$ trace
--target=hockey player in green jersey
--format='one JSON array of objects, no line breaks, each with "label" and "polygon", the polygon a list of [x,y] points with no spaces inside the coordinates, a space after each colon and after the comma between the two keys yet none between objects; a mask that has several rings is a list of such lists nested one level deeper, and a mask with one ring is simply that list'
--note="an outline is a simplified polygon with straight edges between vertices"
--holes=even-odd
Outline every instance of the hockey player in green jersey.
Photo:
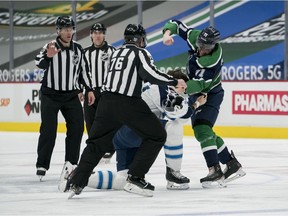
[{"label": "hockey player in green jersey", "polygon": [[[223,64],[222,49],[219,42],[220,38],[220,32],[211,26],[202,30],[198,30],[188,27],[180,21],[176,20],[170,20],[163,26],[163,43],[168,46],[173,44],[174,42],[172,35],[176,34],[186,41],[189,48],[189,60],[187,66],[187,73],[190,79],[187,83],[187,87],[186,92],[190,95],[189,100],[192,104],[198,96],[203,93],[207,94],[207,103],[197,109],[191,118],[192,125],[196,139],[200,142],[201,148],[209,171],[208,175],[200,180],[203,188],[215,187],[214,182],[217,182],[216,186],[225,187],[225,183],[245,175],[246,174],[242,169],[242,167],[232,152],[230,153],[222,138],[217,135],[213,130],[213,128],[219,113],[220,106],[223,100],[224,95],[224,91],[221,84],[221,69]],[[220,162],[226,165],[223,173],[220,164]]]}]

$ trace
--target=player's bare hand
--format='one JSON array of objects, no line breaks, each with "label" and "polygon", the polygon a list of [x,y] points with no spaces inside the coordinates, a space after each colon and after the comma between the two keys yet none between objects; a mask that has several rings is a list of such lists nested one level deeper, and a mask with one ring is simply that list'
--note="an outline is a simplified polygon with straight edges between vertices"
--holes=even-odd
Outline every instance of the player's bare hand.
[{"label": "player's bare hand", "polygon": [[89,106],[93,105],[95,101],[95,97],[93,91],[89,91],[88,94],[88,104]]},{"label": "player's bare hand", "polygon": [[163,36],[163,43],[168,46],[172,45],[174,43],[174,39],[173,38],[170,34],[170,30],[166,30]]},{"label": "player's bare hand", "polygon": [[198,97],[196,101],[200,102],[199,103],[199,107],[200,106],[206,103],[207,99],[207,95],[202,95]]},{"label": "player's bare hand", "polygon": [[47,49],[47,57],[51,58],[55,55],[61,51],[61,49],[57,49],[55,45],[55,42],[50,42],[49,44],[48,42]]}]

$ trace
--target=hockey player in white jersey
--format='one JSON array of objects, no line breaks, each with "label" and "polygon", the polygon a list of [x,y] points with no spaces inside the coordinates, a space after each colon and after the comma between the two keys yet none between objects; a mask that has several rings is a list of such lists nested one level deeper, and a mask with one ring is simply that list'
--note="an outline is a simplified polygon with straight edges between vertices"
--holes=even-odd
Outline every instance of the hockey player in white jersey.
[{"label": "hockey player in white jersey", "polygon": [[[143,88],[142,98],[147,104],[153,112],[161,121],[167,132],[167,138],[164,147],[166,166],[166,171],[167,189],[174,190],[183,190],[188,189],[190,180],[180,173],[182,163],[183,151],[183,124],[188,120],[189,120],[195,109],[206,102],[206,96],[204,95],[199,97],[192,107],[189,107],[188,100],[180,90],[172,87],[153,85],[146,83]],[[142,141],[140,137],[134,133],[131,129],[124,125],[116,134],[113,141],[116,152],[117,168],[117,173],[112,171],[97,171],[91,175],[87,186],[98,189],[124,189],[128,191],[130,188],[123,188],[126,183],[128,168],[134,157],[134,156]],[[74,169],[69,164],[65,164],[68,171],[62,172],[59,190],[62,191],[67,190],[65,178],[67,180],[68,174]],[[178,79],[188,80],[187,76],[179,69],[167,73]],[[129,187],[129,183],[125,186]]]}]

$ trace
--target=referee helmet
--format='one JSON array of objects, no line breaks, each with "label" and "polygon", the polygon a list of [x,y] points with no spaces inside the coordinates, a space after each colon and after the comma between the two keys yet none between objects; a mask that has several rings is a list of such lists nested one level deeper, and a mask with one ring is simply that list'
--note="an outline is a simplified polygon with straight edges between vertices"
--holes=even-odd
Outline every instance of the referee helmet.
[{"label": "referee helmet", "polygon": [[[124,39],[126,43],[134,43],[138,46],[144,48],[147,46],[146,33],[146,32],[142,25],[140,24],[130,24],[125,28],[124,35]],[[141,43],[141,42],[143,42],[142,46]]]},{"label": "referee helmet", "polygon": [[97,22],[99,23],[95,23],[91,26],[90,33],[92,33],[94,31],[99,31],[103,32],[104,35],[106,32],[106,28],[104,24],[102,23]]},{"label": "referee helmet", "polygon": [[61,16],[57,18],[56,23],[56,27],[57,29],[61,29],[65,27],[73,27],[71,28],[75,29],[75,23],[71,17],[67,16]]}]

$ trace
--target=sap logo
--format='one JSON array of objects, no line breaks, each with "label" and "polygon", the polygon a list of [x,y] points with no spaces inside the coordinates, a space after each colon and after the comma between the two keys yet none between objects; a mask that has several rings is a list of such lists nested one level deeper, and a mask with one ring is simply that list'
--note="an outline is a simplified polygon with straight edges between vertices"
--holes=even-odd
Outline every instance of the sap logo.
[{"label": "sap logo", "polygon": [[10,98],[1,98],[0,101],[0,107],[7,107],[10,103]]}]

